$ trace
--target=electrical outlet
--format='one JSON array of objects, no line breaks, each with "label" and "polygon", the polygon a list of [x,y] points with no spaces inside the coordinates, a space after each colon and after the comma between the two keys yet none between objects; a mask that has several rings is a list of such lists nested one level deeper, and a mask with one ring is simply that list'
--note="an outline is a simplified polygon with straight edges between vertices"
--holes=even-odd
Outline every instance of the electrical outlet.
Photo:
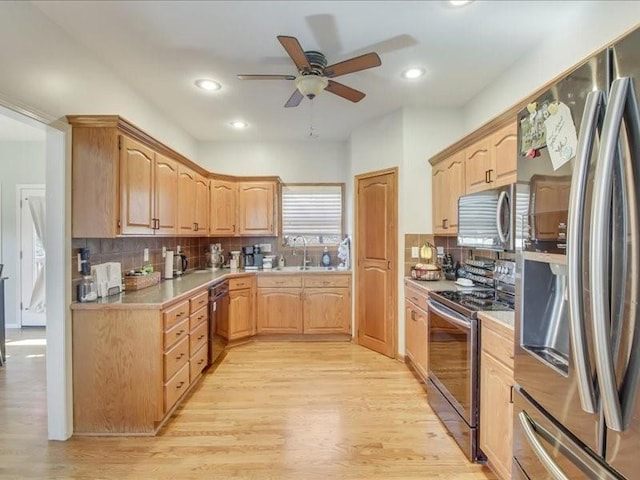
[{"label": "electrical outlet", "polygon": [[413,247],[411,247],[411,257],[415,259],[419,257],[419,247],[415,246]]},{"label": "electrical outlet", "polygon": [[144,262],[148,262],[149,260],[149,250],[148,248],[144,248],[143,253],[143,260]]},{"label": "electrical outlet", "polygon": [[78,267],[77,265],[78,272],[81,272],[82,270],[82,264],[81,255],[79,252],[77,255]]},{"label": "electrical outlet", "polygon": [[164,245],[162,248],[162,258],[166,258],[166,253],[167,249]]},{"label": "electrical outlet", "polygon": [[439,256],[443,256],[444,254],[444,247],[440,246],[438,246],[436,247],[437,255]]},{"label": "electrical outlet", "polygon": [[264,253],[271,253],[272,249],[272,248],[271,244],[267,243],[262,243],[264,244],[260,244],[261,252]]}]

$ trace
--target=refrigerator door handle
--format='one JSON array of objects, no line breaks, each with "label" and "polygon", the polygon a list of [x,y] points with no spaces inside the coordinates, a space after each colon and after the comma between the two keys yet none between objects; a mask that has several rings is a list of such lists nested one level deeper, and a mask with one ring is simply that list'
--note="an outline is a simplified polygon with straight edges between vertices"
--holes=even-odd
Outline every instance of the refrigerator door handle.
[{"label": "refrigerator door handle", "polygon": [[499,196],[497,204],[496,215],[496,223],[498,235],[501,242],[503,244],[507,243],[507,236],[509,233],[508,231],[506,235],[504,231],[503,232],[501,217],[502,212],[506,205],[508,209],[508,199],[506,191],[502,191]]},{"label": "refrigerator door handle", "polygon": [[570,480],[569,478],[560,468],[546,451],[543,446],[537,438],[534,428],[525,412],[521,411],[518,416],[522,429],[528,441],[534,452],[540,461],[555,480]]},{"label": "refrigerator door handle", "polygon": [[611,317],[609,287],[610,287],[609,270],[610,266],[609,241],[612,198],[613,172],[618,151],[618,143],[621,125],[629,92],[633,88],[630,77],[615,79],[612,84],[609,104],[606,110],[594,181],[590,243],[590,282],[592,306],[592,322],[598,382],[602,399],[604,413],[607,426],[616,431],[623,431],[622,410],[617,388],[611,340]]},{"label": "refrigerator door handle", "polygon": [[570,192],[567,231],[567,248],[569,321],[570,331],[574,364],[577,376],[580,399],[583,410],[589,413],[596,413],[596,401],[587,344],[587,339],[585,331],[583,295],[583,244],[582,227],[584,223],[585,211],[585,200],[589,163],[604,101],[604,93],[599,90],[590,92],[587,96],[579,137]]},{"label": "refrigerator door handle", "polygon": [[[640,231],[637,204],[638,204],[637,193],[640,174],[639,164],[640,160],[640,110],[633,83],[630,82],[626,100],[625,118],[627,134],[629,138],[629,143],[632,150],[629,159],[632,165],[633,179],[625,182],[625,186],[628,190],[631,218],[631,249],[631,268],[630,309],[629,316],[633,319],[638,319],[638,302],[639,288],[638,273],[640,269],[640,253],[639,249]],[[633,419],[638,388],[640,387],[640,326],[636,321],[631,323],[634,325],[634,331],[629,333],[632,338],[631,352],[620,390],[623,426],[627,427]]]}]

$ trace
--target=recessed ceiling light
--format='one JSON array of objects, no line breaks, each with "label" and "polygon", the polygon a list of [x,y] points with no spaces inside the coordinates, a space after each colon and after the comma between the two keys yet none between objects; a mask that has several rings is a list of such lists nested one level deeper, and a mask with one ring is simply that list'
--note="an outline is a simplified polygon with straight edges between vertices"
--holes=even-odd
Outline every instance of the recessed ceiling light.
[{"label": "recessed ceiling light", "polygon": [[221,89],[222,88],[221,84],[213,80],[207,79],[200,79],[195,81],[195,85],[200,88],[204,90],[211,91],[216,91]]},{"label": "recessed ceiling light", "polygon": [[235,129],[244,129],[248,127],[249,126],[247,122],[241,121],[233,121],[229,124]]},{"label": "recessed ceiling light", "polygon": [[472,0],[449,0],[449,2],[452,6],[457,7],[461,7],[471,3]]},{"label": "recessed ceiling light", "polygon": [[406,70],[402,73],[402,77],[408,79],[415,79],[420,77],[424,75],[425,73],[425,69],[421,68],[411,68]]}]

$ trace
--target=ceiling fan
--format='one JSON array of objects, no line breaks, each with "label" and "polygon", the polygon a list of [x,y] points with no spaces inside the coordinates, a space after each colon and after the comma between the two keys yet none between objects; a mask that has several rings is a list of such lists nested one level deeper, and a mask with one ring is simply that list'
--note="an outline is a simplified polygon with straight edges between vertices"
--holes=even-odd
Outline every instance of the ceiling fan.
[{"label": "ceiling fan", "polygon": [[310,99],[315,98],[323,89],[353,102],[358,102],[365,97],[365,93],[337,82],[331,79],[339,76],[379,66],[381,65],[381,61],[377,53],[373,52],[365,54],[328,66],[326,58],[320,51],[304,51],[296,38],[289,36],[277,36],[278,39],[298,69],[298,75],[240,74],[236,76],[243,80],[294,80],[297,88],[286,103],[285,107],[297,107],[305,96]]}]

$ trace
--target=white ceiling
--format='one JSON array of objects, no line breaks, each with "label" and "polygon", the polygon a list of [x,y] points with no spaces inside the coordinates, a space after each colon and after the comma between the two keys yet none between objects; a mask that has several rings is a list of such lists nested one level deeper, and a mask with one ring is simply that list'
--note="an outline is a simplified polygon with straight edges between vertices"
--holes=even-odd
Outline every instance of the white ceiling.
[{"label": "white ceiling", "polygon": [[[555,28],[590,2],[566,1],[477,1],[463,8],[452,8],[447,1],[114,1],[34,1],[39,9],[107,65],[139,93],[200,141],[233,140],[300,140],[308,138],[312,118],[314,132],[323,140],[345,140],[353,130],[370,120],[407,106],[459,107],[464,105]],[[294,66],[275,36],[279,35],[296,36],[305,50],[321,50],[331,64],[374,50],[380,55],[383,66],[343,76],[336,80],[368,94],[361,102],[355,104],[327,92],[310,101],[306,99],[295,109],[282,107],[295,89],[293,81],[239,81],[235,75],[241,73],[297,74]],[[224,88],[215,94],[197,89],[192,82],[203,77],[216,79]],[[420,80],[404,81],[399,74],[410,65],[427,68],[427,75]],[[240,118],[251,124],[246,131],[234,131],[227,123]]]}]

